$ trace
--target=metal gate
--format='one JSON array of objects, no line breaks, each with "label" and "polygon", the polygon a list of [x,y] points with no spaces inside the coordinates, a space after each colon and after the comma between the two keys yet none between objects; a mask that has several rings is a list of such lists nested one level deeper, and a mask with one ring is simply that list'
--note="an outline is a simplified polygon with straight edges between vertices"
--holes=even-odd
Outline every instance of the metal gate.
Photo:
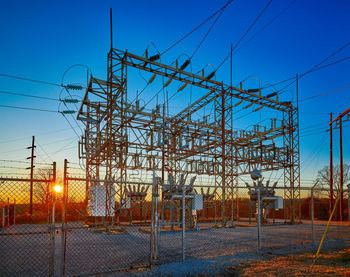
[{"label": "metal gate", "polygon": [[62,275],[72,276],[76,275],[112,272],[146,266],[150,264],[150,255],[151,197],[140,200],[129,191],[137,191],[141,185],[121,184],[114,180],[97,180],[71,176],[65,167],[63,197],[64,204],[63,213],[62,238],[63,252]]},{"label": "metal gate", "polygon": [[52,190],[55,179],[55,163],[53,169],[49,175],[50,179],[30,179],[8,178],[0,178],[0,222],[1,226],[0,233],[0,268],[1,276],[45,276],[52,275],[54,268],[54,251],[53,251],[55,231],[52,225],[52,209],[53,207]]}]

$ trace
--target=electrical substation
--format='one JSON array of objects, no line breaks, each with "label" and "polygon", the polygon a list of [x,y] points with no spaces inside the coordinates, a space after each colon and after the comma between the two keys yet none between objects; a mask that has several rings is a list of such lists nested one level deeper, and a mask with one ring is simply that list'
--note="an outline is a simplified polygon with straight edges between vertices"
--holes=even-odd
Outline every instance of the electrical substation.
[{"label": "electrical substation", "polygon": [[[242,80],[233,74],[235,62],[232,57],[240,43],[270,5],[270,0],[218,66],[211,65],[220,53],[216,52],[199,61],[193,58],[227,6],[234,2],[230,0],[202,23],[164,50],[151,41],[146,47],[133,51],[118,49],[123,41],[113,44],[112,9],[110,9],[110,44],[102,72],[96,74],[85,64],[74,64],[65,70],[60,84],[4,74],[0,76],[53,86],[60,89],[59,99],[2,91],[1,93],[59,102],[58,111],[13,106],[12,108],[54,113],[62,115],[76,135],[68,144],[75,143],[77,161],[63,157],[62,173],[57,174],[61,169],[32,135],[32,144],[24,150],[31,152],[25,161],[15,160],[0,160],[8,164],[13,176],[0,176],[0,276],[76,276],[122,272],[133,274],[133,270],[158,270],[155,265],[191,260],[191,266],[201,259],[237,259],[241,261],[272,252],[290,254],[302,251],[313,251],[320,239],[316,260],[327,234],[329,247],[349,240],[348,224],[344,221],[346,212],[350,220],[350,184],[347,191],[342,189],[345,182],[342,147],[342,122],[350,120],[350,107],[333,119],[331,113],[328,129],[330,137],[330,167],[326,168],[322,186],[317,179],[301,185],[300,173],[299,78],[344,60],[322,64],[349,44],[344,46],[310,70],[274,84],[260,85],[265,81],[252,74]],[[171,50],[209,20],[214,21],[192,54],[186,54],[193,49],[180,48],[181,53]],[[333,130],[339,129],[339,173],[333,165]],[[86,84],[66,82],[65,75],[77,80],[77,68],[83,68]],[[53,163],[37,162],[38,146]],[[337,91],[333,91],[303,98],[304,101]],[[205,261],[197,264],[200,268],[212,262]],[[181,276],[182,272],[172,272],[168,275]],[[333,216],[338,213],[337,222],[331,222]],[[199,271],[188,271],[197,276]],[[312,151],[311,163],[316,156]],[[279,84],[289,83],[281,89]],[[27,173],[16,172],[24,168]],[[293,84],[296,88],[285,90]]]},{"label": "electrical substation", "polygon": [[[153,172],[162,179],[161,192],[162,221],[170,219],[164,217],[170,199],[175,198],[169,195],[169,186],[174,188],[174,182],[182,181],[192,178],[190,193],[194,187],[208,202],[208,195],[203,194],[203,189],[209,189],[215,192],[213,196],[221,206],[218,215],[224,226],[230,216],[226,212],[226,205],[237,196],[239,176],[248,175],[256,168],[264,172],[283,170],[284,176],[284,195],[287,218],[292,223],[300,218],[300,190],[298,118],[298,108],[286,101],[280,101],[277,92],[264,96],[258,88],[244,88],[242,82],[238,88],[215,80],[215,71],[203,72],[199,75],[187,71],[191,62],[188,58],[182,62],[175,58],[172,65],[162,64],[159,52],[151,53],[147,50],[141,55],[119,50],[112,47],[108,54],[107,64],[108,72],[105,80],[91,76],[77,117],[86,127],[80,142],[80,158],[84,160],[86,167],[86,195],[99,179],[115,180],[116,206],[107,208],[107,217],[117,208],[121,213],[129,199],[128,176],[135,171],[144,176]],[[143,98],[137,96],[133,101],[128,96],[128,85],[134,81],[128,77],[133,69],[139,70],[147,80],[147,86],[157,79],[161,79],[161,90],[167,90],[170,95],[186,93],[186,88],[193,87],[201,92],[200,96],[179,112],[172,112],[167,100],[148,109],[141,105]],[[233,126],[235,109],[249,109],[256,118],[256,122],[250,122],[249,126]],[[273,112],[278,116],[262,121],[258,115],[261,110]],[[144,186],[151,182],[145,179],[134,183]],[[115,196],[107,186],[106,193],[108,199]],[[205,108],[213,110],[211,114],[203,116]],[[198,176],[203,176],[211,182],[200,182]]]}]

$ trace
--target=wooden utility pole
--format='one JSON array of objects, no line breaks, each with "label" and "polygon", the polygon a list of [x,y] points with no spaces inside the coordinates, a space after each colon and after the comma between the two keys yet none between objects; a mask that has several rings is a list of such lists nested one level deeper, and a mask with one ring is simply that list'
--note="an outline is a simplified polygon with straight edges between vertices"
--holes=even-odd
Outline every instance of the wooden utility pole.
[{"label": "wooden utility pole", "polygon": [[342,117],[340,117],[339,120],[339,136],[340,142],[339,140],[340,146],[340,189],[341,187],[340,192],[341,193],[340,200],[339,212],[340,216],[340,221],[343,221],[343,156],[342,137]]},{"label": "wooden utility pole", "polygon": [[26,169],[30,169],[30,215],[34,214],[33,213],[33,181],[34,175],[33,177],[34,171],[34,158],[36,157],[34,154],[34,150],[36,146],[35,145],[35,136],[32,136],[32,144],[29,148],[28,146],[27,149],[31,149],[31,156],[26,158],[31,160],[31,166]]},{"label": "wooden utility pole", "polygon": [[[332,124],[330,124],[330,161],[330,172],[329,177],[330,191],[330,195],[329,206],[330,210],[329,215],[332,213],[333,205],[333,151],[332,128]],[[330,122],[332,122],[332,113],[330,113]]]},{"label": "wooden utility pole", "polygon": [[350,107],[347,109],[336,117],[336,118],[330,121],[329,125],[331,130],[332,123],[337,121],[338,123],[339,121],[339,128],[340,132],[339,132],[340,152],[340,168],[339,187],[339,193],[341,193],[339,207],[339,215],[341,222],[343,219],[343,173],[343,156],[342,137],[342,118],[346,115],[348,115],[349,117],[350,111]]}]

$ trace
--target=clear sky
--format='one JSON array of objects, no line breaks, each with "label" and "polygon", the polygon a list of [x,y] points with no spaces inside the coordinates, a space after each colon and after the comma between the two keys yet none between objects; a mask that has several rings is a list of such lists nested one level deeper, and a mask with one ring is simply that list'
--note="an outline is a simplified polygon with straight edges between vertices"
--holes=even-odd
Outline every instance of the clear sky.
[{"label": "clear sky", "polygon": [[[106,58],[109,47],[109,8],[113,7],[114,47],[141,55],[151,40],[161,52],[184,35],[226,3],[224,0],[182,1],[31,1],[1,0],[0,5],[1,42],[0,47],[0,73],[60,84],[65,70],[75,64],[84,64],[67,71],[62,82],[86,84],[86,66],[97,78],[106,78]],[[288,0],[280,1],[274,0],[233,54],[233,85],[253,74],[259,79],[261,86],[277,82],[307,71],[338,49],[350,41],[350,28],[349,20],[350,2],[345,0]],[[26,147],[30,145],[32,135],[36,135],[38,162],[51,162],[55,159],[61,167],[64,157],[77,164],[77,135],[82,134],[75,121],[68,117],[75,132],[60,113],[19,110],[0,107],[0,159],[24,160],[30,154]],[[338,114],[349,107],[349,88],[338,92],[300,102],[301,166],[302,180],[309,183],[316,176],[317,170],[329,163],[329,135],[326,131],[330,112]],[[236,0],[225,9],[192,61],[192,71],[197,72],[209,63],[217,67],[229,51],[231,43],[235,44],[241,37],[268,1],[256,0]],[[303,77],[299,83],[299,95],[300,99],[349,86],[350,60],[346,60]],[[0,76],[0,91],[53,98],[65,97],[65,92],[58,86],[41,84]],[[0,93],[1,105],[27,107],[57,111],[67,109],[54,100],[32,98]],[[162,62],[170,64],[183,53],[191,55],[211,25],[211,20],[162,57]],[[229,61],[217,73],[216,79],[228,83],[230,79]],[[344,162],[349,164],[350,144],[348,140],[349,128],[344,127]],[[325,64],[350,56],[350,45],[331,58]],[[296,100],[295,85],[291,85],[281,98]],[[145,86],[141,83],[129,83],[131,97]],[[173,104],[181,107],[184,99],[189,102],[188,92],[176,98]],[[338,135],[336,133],[334,160],[338,164],[339,151]],[[257,78],[251,78],[244,84],[248,87],[257,87]],[[9,171],[3,161],[0,165],[0,175]],[[83,91],[76,91],[76,98],[82,97]],[[200,95],[193,94],[193,99]],[[282,14],[275,18],[283,10]]]}]

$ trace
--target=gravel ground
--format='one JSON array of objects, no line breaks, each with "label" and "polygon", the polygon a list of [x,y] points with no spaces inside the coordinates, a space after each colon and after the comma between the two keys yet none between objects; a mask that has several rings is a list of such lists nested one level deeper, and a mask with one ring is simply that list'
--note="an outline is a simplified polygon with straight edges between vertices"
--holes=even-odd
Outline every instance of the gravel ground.
[{"label": "gravel ground", "polygon": [[[310,244],[305,244],[295,247],[286,246],[281,248],[267,247],[263,248],[260,252],[256,251],[246,252],[237,252],[236,254],[219,256],[210,258],[189,259],[184,262],[176,262],[162,265],[145,270],[133,271],[115,274],[102,275],[107,277],[118,276],[138,276],[142,277],[151,276],[240,276],[236,270],[242,263],[246,264],[261,261],[267,261],[275,257],[279,257],[287,255],[309,252],[313,252],[316,248]],[[323,249],[332,250],[337,250],[350,247],[350,241],[334,241],[330,242],[326,242]],[[276,276],[275,274],[266,276]]]},{"label": "gravel ground", "polygon": [[[205,230],[186,232],[186,263],[180,263],[182,256],[182,238],[181,233],[160,233],[159,265],[150,270],[133,272],[131,273],[148,276],[165,275],[196,275],[203,271],[206,274],[215,274],[222,271],[228,263],[238,263],[242,261],[261,259],[270,255],[284,255],[295,252],[315,249],[311,242],[311,225],[307,223],[296,225],[286,225],[264,226],[262,230],[262,251],[257,252],[257,227],[214,228]],[[69,230],[67,236],[66,243],[66,272],[67,276],[93,273],[114,271],[141,266],[147,266],[149,253],[149,234],[140,232],[137,227],[125,227],[125,232],[113,235],[93,233],[83,228],[83,224],[71,224],[70,227],[79,228]],[[47,232],[48,228],[44,225],[18,225],[7,230],[0,237],[0,276],[48,276],[49,260],[52,247],[49,234],[35,234],[15,235],[19,233],[40,231]],[[345,225],[330,226],[324,248],[344,246],[350,239],[350,227]],[[62,241],[61,233],[57,232],[55,239],[56,275],[59,276]],[[315,225],[315,234],[316,242],[321,239],[325,224],[321,222]],[[131,274],[120,272],[121,276]]]}]

